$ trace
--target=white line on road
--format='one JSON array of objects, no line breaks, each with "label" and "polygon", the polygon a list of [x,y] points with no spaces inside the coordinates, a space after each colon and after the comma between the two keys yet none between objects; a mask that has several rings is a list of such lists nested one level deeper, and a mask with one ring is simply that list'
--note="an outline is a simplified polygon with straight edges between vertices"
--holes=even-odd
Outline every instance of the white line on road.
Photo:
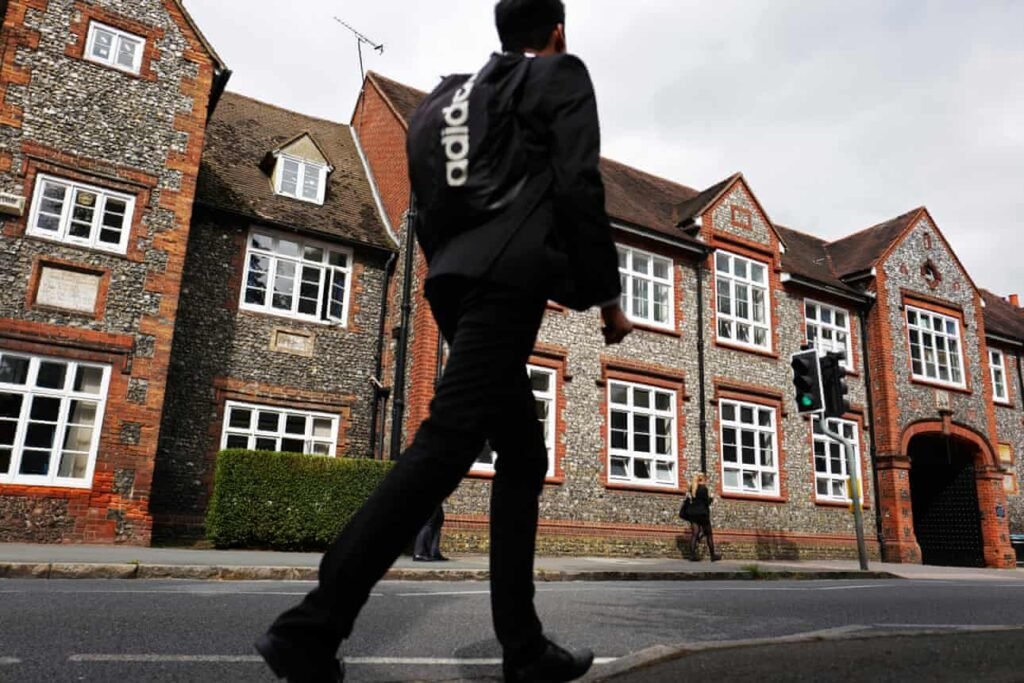
[{"label": "white line on road", "polygon": [[20,664],[21,660],[17,658],[13,657],[0,657],[0,665],[13,665]]},{"label": "white line on road", "polygon": [[[89,663],[103,662],[136,663],[257,663],[264,661],[257,655],[179,655],[157,654],[73,654],[67,659],[72,662]],[[428,666],[497,666],[502,664],[501,658],[428,658],[406,657],[346,657],[343,658],[347,665]],[[605,664],[615,661],[615,657],[603,657],[594,659],[596,664]]]}]

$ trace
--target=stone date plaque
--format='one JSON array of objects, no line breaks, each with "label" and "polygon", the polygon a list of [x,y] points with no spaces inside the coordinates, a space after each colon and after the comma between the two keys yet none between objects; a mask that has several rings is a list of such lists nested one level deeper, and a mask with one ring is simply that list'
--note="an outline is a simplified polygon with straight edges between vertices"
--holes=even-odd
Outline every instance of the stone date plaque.
[{"label": "stone date plaque", "polygon": [[95,313],[102,277],[97,274],[72,270],[44,264],[40,271],[38,288],[35,299],[36,305],[90,314]]},{"label": "stone date plaque", "polygon": [[312,357],[314,341],[313,335],[280,329],[275,329],[272,333],[270,347],[271,351],[286,353],[307,357]]}]

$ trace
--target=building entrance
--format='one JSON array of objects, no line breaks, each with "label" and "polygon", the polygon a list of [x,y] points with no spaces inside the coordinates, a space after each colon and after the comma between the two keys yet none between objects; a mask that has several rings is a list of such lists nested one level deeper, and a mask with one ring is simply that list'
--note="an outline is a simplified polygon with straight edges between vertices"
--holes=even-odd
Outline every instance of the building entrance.
[{"label": "building entrance", "polygon": [[912,438],[907,452],[911,461],[910,482],[914,530],[924,564],[956,566],[985,566],[982,532],[974,460],[975,450],[971,444],[940,434],[926,434]]}]

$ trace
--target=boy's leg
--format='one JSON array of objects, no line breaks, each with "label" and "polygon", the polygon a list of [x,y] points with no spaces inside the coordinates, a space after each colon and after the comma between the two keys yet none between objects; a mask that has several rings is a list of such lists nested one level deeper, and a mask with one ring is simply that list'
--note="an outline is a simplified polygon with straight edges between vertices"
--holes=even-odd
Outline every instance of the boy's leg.
[{"label": "boy's leg", "polygon": [[[510,289],[478,285],[452,304],[458,313],[437,316],[451,344],[448,362],[431,405],[430,415],[420,427],[411,447],[404,453],[381,484],[343,530],[321,561],[319,585],[296,607],[282,614],[270,629],[274,636],[312,650],[315,657],[324,652],[333,657],[341,640],[348,636],[358,613],[372,589],[432,513],[455,488],[482,448],[487,425],[494,424],[508,400],[508,393],[525,375],[525,364],[532,350],[545,306]],[[454,329],[444,323],[454,319]]]}]

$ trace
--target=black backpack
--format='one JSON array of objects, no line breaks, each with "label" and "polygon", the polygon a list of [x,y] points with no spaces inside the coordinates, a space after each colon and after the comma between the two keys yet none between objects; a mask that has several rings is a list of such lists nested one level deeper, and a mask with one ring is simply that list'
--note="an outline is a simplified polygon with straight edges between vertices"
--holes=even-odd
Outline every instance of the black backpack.
[{"label": "black backpack", "polygon": [[409,121],[407,144],[409,174],[416,210],[447,237],[483,225],[506,209],[521,192],[529,176],[528,157],[517,115],[522,88],[532,60],[521,55],[495,53],[476,75],[454,75],[446,77],[419,105]]}]

